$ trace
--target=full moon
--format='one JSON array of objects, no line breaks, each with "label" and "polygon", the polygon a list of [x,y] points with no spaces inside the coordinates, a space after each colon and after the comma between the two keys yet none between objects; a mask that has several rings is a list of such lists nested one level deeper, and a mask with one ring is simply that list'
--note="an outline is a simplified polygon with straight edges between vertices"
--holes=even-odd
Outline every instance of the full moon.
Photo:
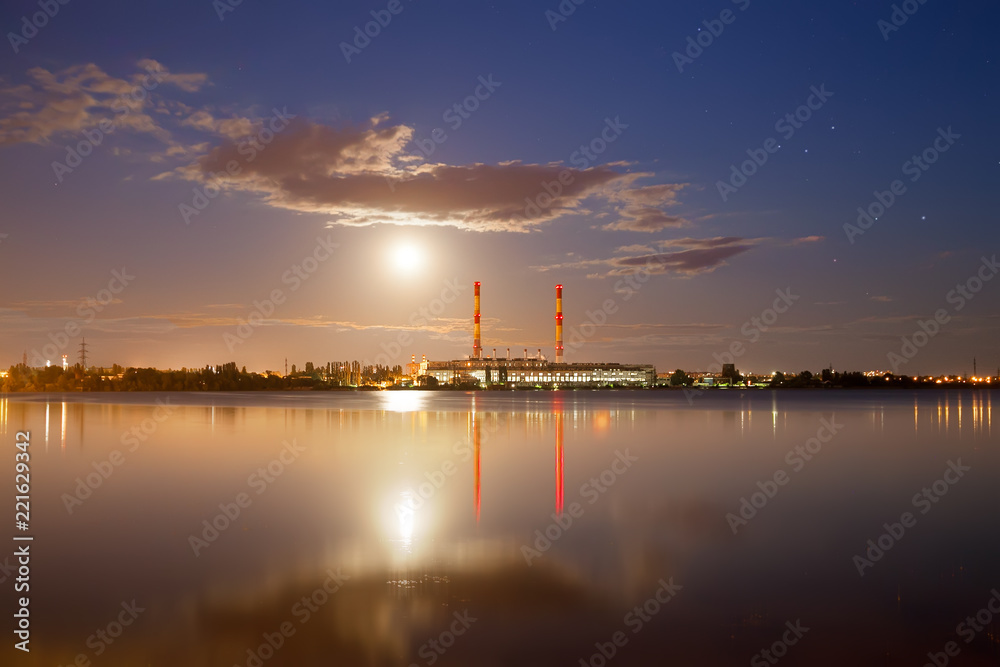
[{"label": "full moon", "polygon": [[392,257],[392,263],[396,270],[402,273],[413,273],[420,269],[423,264],[423,254],[420,248],[411,244],[403,244],[398,246],[393,250]]}]

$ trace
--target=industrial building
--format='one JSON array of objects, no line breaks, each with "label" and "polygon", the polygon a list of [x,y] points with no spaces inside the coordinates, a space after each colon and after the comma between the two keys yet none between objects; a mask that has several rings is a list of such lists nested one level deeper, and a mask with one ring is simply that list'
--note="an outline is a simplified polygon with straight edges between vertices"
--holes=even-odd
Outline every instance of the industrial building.
[{"label": "industrial building", "polygon": [[555,344],[555,362],[549,362],[538,348],[537,355],[529,357],[527,348],[521,358],[511,358],[509,347],[505,357],[499,357],[494,347],[492,356],[483,356],[480,321],[481,282],[474,282],[473,352],[469,358],[449,361],[428,361],[425,356],[419,365],[414,358],[409,369],[419,382],[420,377],[431,377],[441,384],[461,384],[472,383],[482,387],[524,388],[535,387],[551,388],[558,387],[654,387],[657,377],[655,367],[651,365],[633,365],[614,363],[564,363],[563,338],[562,285],[556,285]]}]

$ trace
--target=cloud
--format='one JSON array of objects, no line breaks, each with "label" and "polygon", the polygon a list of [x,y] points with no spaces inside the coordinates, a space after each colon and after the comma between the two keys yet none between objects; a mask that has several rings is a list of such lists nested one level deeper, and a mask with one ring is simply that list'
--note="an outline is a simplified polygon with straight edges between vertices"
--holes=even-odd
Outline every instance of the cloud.
[{"label": "cloud", "polygon": [[146,59],[138,61],[138,66],[143,69],[155,74],[156,78],[162,83],[166,83],[177,87],[186,92],[196,92],[202,88],[209,84],[207,75],[203,73],[194,73],[178,74],[169,72],[168,69],[158,62],[150,59]]},{"label": "cloud", "polygon": [[249,136],[255,129],[254,123],[249,119],[237,117],[223,118],[216,118],[207,110],[200,110],[190,113],[180,124],[205,132],[208,132],[233,139],[238,139]]},{"label": "cloud", "polygon": [[686,238],[663,240],[656,243],[660,247],[665,249],[670,248],[694,248],[707,249],[725,247],[744,241],[743,237],[716,237],[697,239],[698,238],[684,237]]},{"label": "cloud", "polygon": [[654,249],[648,245],[638,244],[630,244],[632,245],[621,246],[616,249],[614,253],[629,253],[654,252]]},{"label": "cloud", "polygon": [[637,269],[644,268],[654,274],[673,273],[687,275],[694,275],[713,271],[720,266],[725,265],[726,260],[748,251],[753,247],[754,243],[750,241],[708,248],[695,248],[684,250],[615,259],[615,268],[609,271],[609,275],[620,275],[632,273]]},{"label": "cloud", "polygon": [[38,67],[27,70],[27,84],[0,86],[0,145],[22,143],[50,144],[58,137],[84,138],[82,133],[109,121],[134,133],[151,135],[166,146],[153,152],[133,146],[113,146],[113,155],[175,165],[153,179],[180,178],[228,191],[255,194],[273,208],[327,215],[331,226],[366,226],[378,224],[450,226],[465,230],[527,232],[570,215],[593,215],[606,230],[653,232],[690,223],[670,212],[685,184],[650,184],[653,173],[629,173],[630,164],[618,163],[577,169],[560,163],[532,164],[514,160],[491,164],[476,163],[455,165],[428,162],[415,148],[415,128],[392,122],[387,112],[376,114],[359,125],[326,125],[282,111],[273,118],[194,107],[166,96],[167,91],[194,93],[211,84],[204,73],[173,73],[154,60],[138,61],[138,71],[123,77],[113,77],[92,63],[51,71]]},{"label": "cloud", "polygon": [[741,237],[715,237],[703,239],[687,238],[659,241],[655,244],[662,248],[664,252],[648,252],[644,246],[628,246],[617,249],[621,251],[631,247],[638,251],[633,254],[601,259],[587,259],[548,266],[536,266],[536,270],[545,271],[557,269],[586,269],[594,267],[608,267],[601,273],[591,274],[587,277],[608,277],[645,271],[651,274],[673,274],[689,276],[710,272],[726,264],[726,260],[746,252],[766,239],[748,239]]},{"label": "cloud", "polygon": [[29,83],[0,88],[0,145],[23,143],[48,143],[57,136],[75,134],[96,127],[104,120],[114,121],[116,128],[123,127],[135,132],[151,134],[165,143],[171,143],[171,135],[146,112],[147,107],[156,108],[157,89],[162,85],[171,85],[188,92],[195,92],[208,83],[205,74],[174,74],[154,60],[142,60],[137,64],[141,69],[125,78],[112,77],[93,63],[73,66],[54,73],[38,66],[27,71]]},{"label": "cloud", "polygon": [[[450,165],[426,162],[412,153],[413,127],[389,124],[382,113],[363,125],[334,127],[295,117],[248,161],[249,145],[239,138],[254,131],[232,125],[237,119],[222,121],[206,112],[193,115],[186,124],[222,136],[223,140],[194,163],[173,172],[180,177],[202,183],[211,182],[225,189],[259,194],[273,207],[332,216],[330,225],[367,226],[376,224],[453,226],[465,230],[526,232],[566,215],[591,213],[585,202],[605,206],[621,217],[620,224],[652,229],[679,223],[656,207],[673,206],[680,185],[635,186],[636,181],[653,176],[646,173],[622,173],[604,165],[579,170],[558,163],[526,164],[516,160],[493,164]],[[226,168],[233,160],[240,166],[239,173],[228,173]]]},{"label": "cloud", "polygon": [[682,217],[667,214],[663,209],[677,204],[677,193],[688,184],[660,184],[621,190],[612,197],[613,201],[621,202],[618,212],[620,219],[612,223],[606,224],[602,228],[609,231],[621,231],[658,232],[668,228],[688,225],[691,223]]},{"label": "cloud", "polygon": [[[249,305],[235,304],[207,304],[204,309],[216,312],[182,311],[159,314],[147,313],[120,315],[110,309],[99,314],[85,326],[87,331],[122,334],[170,333],[179,330],[216,329],[220,332],[245,324]],[[327,318],[322,316],[292,316],[269,318],[261,321],[259,327],[285,327],[328,328],[340,332],[347,331],[370,332],[374,335],[384,332],[386,336],[402,331],[439,338],[471,336],[469,320],[465,318],[433,317],[421,325],[404,324],[377,324]],[[26,301],[0,307],[0,323],[5,331],[32,334],[43,344],[49,343],[47,334],[64,331],[69,322],[80,323],[81,319],[74,314],[78,301]],[[495,319],[486,323],[490,330],[505,331]]]}]

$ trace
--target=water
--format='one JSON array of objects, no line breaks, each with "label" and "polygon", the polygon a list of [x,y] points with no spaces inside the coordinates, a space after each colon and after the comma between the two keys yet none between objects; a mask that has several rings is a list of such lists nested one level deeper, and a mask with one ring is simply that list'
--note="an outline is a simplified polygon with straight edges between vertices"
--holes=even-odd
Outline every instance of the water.
[{"label": "water", "polygon": [[[954,640],[963,665],[998,664],[1000,624],[994,619],[961,635],[957,624],[985,608],[1000,585],[1000,487],[990,391],[722,391],[686,399],[682,392],[417,392],[232,394],[10,395],[0,399],[0,426],[6,475],[12,477],[16,431],[31,431],[31,651],[18,664],[149,665],[525,665],[768,664],[763,649],[786,665],[922,665]],[[2,572],[5,619],[14,611],[13,574]],[[887,550],[866,552],[866,541],[880,539]]]}]

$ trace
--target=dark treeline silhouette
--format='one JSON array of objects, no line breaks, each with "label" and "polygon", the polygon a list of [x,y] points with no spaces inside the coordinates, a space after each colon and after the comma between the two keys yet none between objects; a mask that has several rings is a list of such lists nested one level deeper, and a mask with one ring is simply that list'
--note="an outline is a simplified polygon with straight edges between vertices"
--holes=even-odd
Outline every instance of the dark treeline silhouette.
[{"label": "dark treeline silhouette", "polygon": [[[914,377],[907,375],[895,375],[891,373],[869,376],[857,371],[843,373],[824,368],[819,375],[806,370],[796,374],[776,373],[770,380],[768,386],[772,388],[855,388],[859,387],[894,388],[907,388],[931,386],[941,386],[937,378],[928,376]],[[965,380],[956,376],[949,379],[948,384],[966,384]]]},{"label": "dark treeline silhouette", "polygon": [[[5,378],[0,378],[0,392],[68,392],[79,391],[100,392],[131,391],[258,391],[370,389],[399,386],[404,379],[402,366],[363,365],[356,360],[316,365],[308,361],[302,370],[293,364],[287,376],[271,371],[252,373],[232,362],[198,369],[162,370],[151,368],[125,368],[117,364],[109,368],[72,366],[65,370],[58,366],[35,368],[22,364],[10,367]],[[861,372],[839,372],[824,369],[818,375],[806,370],[796,374],[777,373],[773,376],[744,376],[736,372],[713,387],[701,387],[709,390],[743,386],[749,384],[777,389],[829,388],[909,388],[966,385],[969,381],[956,375],[945,379],[923,376],[915,378],[907,375],[866,375]],[[657,388],[686,388],[696,384],[694,379],[678,368],[670,377],[661,379]],[[417,386],[429,389],[477,389],[476,383],[440,384],[428,375]],[[985,382],[976,386],[988,386]]]},{"label": "dark treeline silhouette", "polygon": [[362,366],[359,361],[347,362],[331,362],[319,366],[309,361],[301,371],[294,364],[289,374],[284,376],[270,371],[263,373],[251,373],[232,362],[200,369],[162,370],[151,368],[125,368],[116,364],[110,368],[82,367],[78,364],[67,369],[57,366],[34,368],[21,364],[10,367],[6,377],[0,380],[0,391],[12,392],[130,391],[251,391],[274,390],[330,390],[354,388],[375,387],[397,382],[402,375],[402,366]]}]

